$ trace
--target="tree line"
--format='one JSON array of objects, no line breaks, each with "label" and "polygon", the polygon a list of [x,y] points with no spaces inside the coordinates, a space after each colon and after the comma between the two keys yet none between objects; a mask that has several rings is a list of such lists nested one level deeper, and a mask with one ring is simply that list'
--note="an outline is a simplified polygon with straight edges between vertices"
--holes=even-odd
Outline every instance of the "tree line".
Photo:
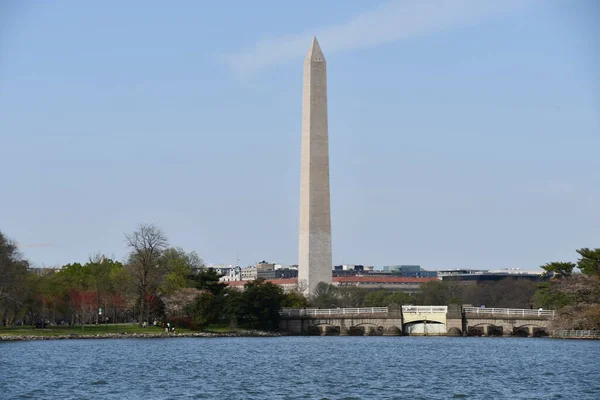
[{"label": "tree line", "polygon": [[86,324],[136,322],[141,325],[170,321],[174,325],[196,329],[201,329],[212,323],[224,322],[237,326],[261,329],[275,329],[278,325],[278,310],[284,306],[307,306],[306,299],[297,293],[285,294],[281,287],[261,280],[246,283],[243,291],[232,288],[219,281],[220,275],[205,266],[198,254],[170,246],[166,235],[156,225],[140,225],[136,231],[125,236],[129,251],[124,263],[101,255],[91,256],[87,263],[72,263],[40,274],[29,268],[29,263],[18,250],[16,244],[0,232],[0,326],[12,326],[16,324],[43,326],[50,324],[79,325]]},{"label": "tree line", "polygon": [[577,263],[555,262],[541,266],[547,279],[540,283],[514,278],[476,284],[453,281],[431,281],[423,284],[419,293],[412,294],[385,290],[368,290],[358,287],[341,287],[321,282],[310,299],[305,298],[300,284],[286,294],[280,286],[261,280],[246,282],[242,291],[219,281],[220,276],[213,270],[205,267],[199,255],[170,245],[166,236],[156,225],[141,225],[134,232],[125,236],[129,251],[124,263],[102,255],[93,255],[85,264],[71,263],[44,274],[34,273],[14,242],[0,232],[0,326],[60,324],[70,325],[131,322],[139,324],[170,321],[174,325],[200,330],[215,322],[237,327],[264,329],[277,329],[281,307],[313,307],[324,308],[347,307],[377,307],[392,304],[434,305],[463,304],[491,307],[557,309],[559,314],[557,326],[572,329],[600,329],[600,249],[578,249],[579,259]]},{"label": "tree line", "polygon": [[504,308],[532,308],[536,306],[533,297],[537,289],[537,283],[529,280],[508,277],[498,281],[476,283],[474,282],[434,280],[421,284],[419,292],[413,294],[382,289],[376,290],[350,286],[344,287],[321,283],[317,286],[316,295],[310,303],[321,308],[342,307],[382,307],[393,303],[407,305],[434,305],[467,304],[482,306]]}]

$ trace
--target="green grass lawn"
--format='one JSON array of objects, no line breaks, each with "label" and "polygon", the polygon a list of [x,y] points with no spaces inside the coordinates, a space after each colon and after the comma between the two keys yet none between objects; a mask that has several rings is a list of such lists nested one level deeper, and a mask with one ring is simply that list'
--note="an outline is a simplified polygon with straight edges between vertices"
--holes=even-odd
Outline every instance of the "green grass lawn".
[{"label": "green grass lawn", "polygon": [[[127,323],[122,324],[90,325],[70,327],[66,326],[56,326],[45,328],[37,328],[28,326],[16,327],[0,327],[0,336],[28,335],[31,336],[55,336],[72,335],[93,335],[111,333],[129,333],[127,334],[137,333],[156,334],[164,332],[163,328],[151,326],[143,328],[135,324]],[[244,330],[243,328],[232,328],[227,324],[212,324],[205,328],[202,332],[221,333],[225,333],[236,332]],[[194,332],[193,330],[176,327],[176,333]]]},{"label": "green grass lawn", "polygon": [[[8,328],[4,327],[0,328],[0,336],[23,335],[46,336],[58,336],[74,334],[79,335],[93,335],[109,333],[150,333],[155,334],[165,331],[159,326],[157,327],[151,326],[143,328],[133,324],[128,323],[124,324],[90,325],[70,327],[56,326],[46,328],[22,327],[12,327]],[[190,329],[177,328],[175,332],[190,332]]]}]

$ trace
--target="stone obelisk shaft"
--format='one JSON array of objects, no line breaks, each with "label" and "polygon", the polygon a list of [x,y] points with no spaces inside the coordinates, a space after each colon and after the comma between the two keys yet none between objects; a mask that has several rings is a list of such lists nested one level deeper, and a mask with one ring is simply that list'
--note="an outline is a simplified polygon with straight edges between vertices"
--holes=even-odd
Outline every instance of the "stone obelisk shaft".
[{"label": "stone obelisk shaft", "polygon": [[299,269],[298,282],[307,294],[313,295],[318,282],[332,283],[332,273],[329,163],[327,99],[326,61],[315,37],[304,63],[303,82],[302,139],[301,168],[299,254]]}]

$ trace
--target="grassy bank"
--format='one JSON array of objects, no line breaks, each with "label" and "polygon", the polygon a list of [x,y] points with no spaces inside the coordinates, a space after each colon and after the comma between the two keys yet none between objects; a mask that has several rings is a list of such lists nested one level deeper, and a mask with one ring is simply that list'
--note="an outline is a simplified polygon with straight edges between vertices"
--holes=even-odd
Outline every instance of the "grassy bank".
[{"label": "grassy bank", "polygon": [[[144,328],[135,324],[125,323],[124,324],[90,325],[70,327],[66,326],[54,326],[46,328],[37,328],[29,326],[9,327],[0,327],[0,336],[42,336],[46,337],[55,336],[67,336],[71,335],[86,336],[93,336],[111,333],[132,334],[160,334],[165,331],[160,327],[149,326]],[[215,333],[231,333],[243,331],[242,329],[232,328],[225,324],[213,324],[202,330],[202,332]],[[177,328],[175,333],[183,333],[200,332],[182,328]]]}]

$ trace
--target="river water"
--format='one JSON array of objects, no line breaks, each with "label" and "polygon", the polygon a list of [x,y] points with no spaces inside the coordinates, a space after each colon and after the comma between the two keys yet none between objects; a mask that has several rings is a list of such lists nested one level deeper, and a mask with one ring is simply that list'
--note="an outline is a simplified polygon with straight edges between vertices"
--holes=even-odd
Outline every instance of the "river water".
[{"label": "river water", "polygon": [[0,399],[7,399],[247,399],[453,399],[600,399],[600,341],[591,341],[521,338],[405,337],[280,337],[276,338],[211,338],[71,340],[0,342]]}]

